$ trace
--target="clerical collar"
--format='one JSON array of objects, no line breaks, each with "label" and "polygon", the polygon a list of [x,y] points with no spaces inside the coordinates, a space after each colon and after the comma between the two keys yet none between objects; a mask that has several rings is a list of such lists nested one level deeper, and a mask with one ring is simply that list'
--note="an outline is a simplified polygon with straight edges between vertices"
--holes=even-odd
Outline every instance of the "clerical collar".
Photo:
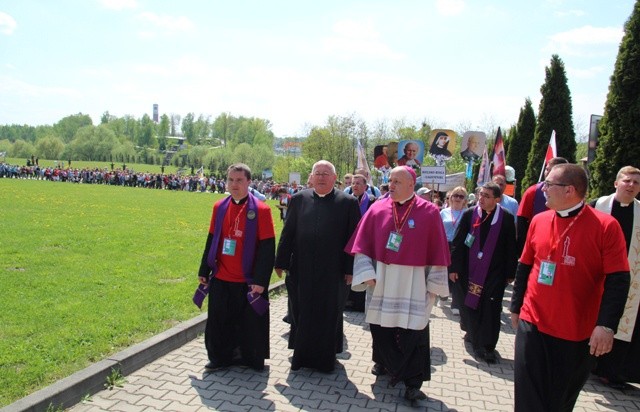
[{"label": "clerical collar", "polygon": [[246,202],[248,198],[248,195],[243,198],[239,200],[237,200],[232,197],[232,200],[234,204],[238,205],[242,204]]},{"label": "clerical collar", "polygon": [[405,204],[407,202],[411,200],[415,195],[416,194],[412,194],[409,198],[405,199],[406,200],[396,202],[397,204],[401,206]]},{"label": "clerical collar", "polygon": [[614,198],[614,202],[618,203],[621,207],[627,207],[632,203],[623,203]]},{"label": "clerical collar", "polygon": [[327,193],[325,194],[319,194],[315,189],[314,187],[314,192],[318,197],[323,198],[333,192],[333,189]]},{"label": "clerical collar", "polygon": [[584,202],[582,201],[570,208],[563,210],[556,211],[556,214],[561,217],[569,217],[577,215],[582,207],[584,206]]}]

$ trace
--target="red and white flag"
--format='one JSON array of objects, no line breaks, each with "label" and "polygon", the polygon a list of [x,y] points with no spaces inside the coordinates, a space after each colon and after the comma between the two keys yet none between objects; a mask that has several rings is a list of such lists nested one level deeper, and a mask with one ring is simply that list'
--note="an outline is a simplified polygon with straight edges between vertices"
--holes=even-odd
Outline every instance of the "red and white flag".
[{"label": "red and white flag", "polygon": [[556,138],[555,139],[556,133],[553,129],[550,139],[546,152],[545,157],[538,182],[542,181],[544,174],[545,169],[547,164],[552,158],[557,157]]},{"label": "red and white flag", "polygon": [[504,147],[504,143],[500,128],[499,126],[496,137],[493,151],[493,155],[492,176],[496,175],[500,175],[505,176],[506,170],[506,164]]}]

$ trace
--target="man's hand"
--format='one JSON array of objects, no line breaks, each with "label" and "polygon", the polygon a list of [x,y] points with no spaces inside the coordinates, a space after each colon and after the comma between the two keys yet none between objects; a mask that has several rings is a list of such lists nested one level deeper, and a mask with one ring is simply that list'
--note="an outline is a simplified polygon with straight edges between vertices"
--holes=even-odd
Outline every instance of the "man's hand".
[{"label": "man's hand", "polygon": [[199,283],[205,286],[209,285],[208,284],[208,279],[209,278],[205,277],[200,276],[199,279]]},{"label": "man's hand", "polygon": [[278,277],[281,278],[282,278],[284,271],[282,268],[275,268],[275,271]]},{"label": "man's hand", "polygon": [[517,330],[519,321],[519,314],[517,313],[511,313],[511,318],[512,326],[514,330]]},{"label": "man's hand", "polygon": [[614,334],[612,331],[608,330],[601,326],[596,326],[593,331],[589,341],[590,350],[590,354],[598,357],[603,355],[611,351],[613,344]]},{"label": "man's hand", "polygon": [[366,280],[364,283],[368,285],[368,286],[375,287],[376,283],[376,280],[374,279],[369,279],[371,280]]},{"label": "man's hand", "polygon": [[351,285],[352,283],[352,281],[353,275],[346,275],[345,273],[345,282],[347,285]]},{"label": "man's hand", "polygon": [[449,278],[452,282],[456,282],[458,279],[458,274],[455,272],[451,272],[453,273],[449,273]]},{"label": "man's hand", "polygon": [[255,285],[249,285],[250,292],[253,294],[254,293],[261,294],[263,293],[265,288],[263,286],[257,285],[253,284]]}]

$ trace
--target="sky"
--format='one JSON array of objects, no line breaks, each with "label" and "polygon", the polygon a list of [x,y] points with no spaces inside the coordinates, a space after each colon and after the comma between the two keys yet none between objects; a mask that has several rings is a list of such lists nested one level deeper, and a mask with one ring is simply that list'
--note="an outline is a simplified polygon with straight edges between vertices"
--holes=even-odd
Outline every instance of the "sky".
[{"label": "sky", "polygon": [[96,125],[105,111],[115,116],[152,114],[153,103],[159,104],[159,114],[202,115],[215,119],[221,113],[269,120],[276,137],[303,136],[310,126],[324,126],[329,116],[353,116],[370,124],[400,120],[417,125],[426,120],[433,128],[452,128],[458,131],[504,129],[516,123],[526,98],[530,98],[537,115],[542,83],[553,54],[558,54],[565,65],[573,106],[573,117],[578,137],[588,133],[590,115],[602,113],[624,26],[633,10],[635,0],[360,0],[271,0],[267,1],[171,0],[0,0],[0,124],[53,124],[67,115],[82,113],[90,115]]}]

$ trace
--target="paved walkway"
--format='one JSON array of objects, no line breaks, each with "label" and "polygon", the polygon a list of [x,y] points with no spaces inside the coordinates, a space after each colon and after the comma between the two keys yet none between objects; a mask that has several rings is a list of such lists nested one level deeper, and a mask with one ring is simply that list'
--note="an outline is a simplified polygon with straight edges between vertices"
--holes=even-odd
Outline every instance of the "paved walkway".
[{"label": "paved walkway", "polygon": [[[271,327],[271,357],[262,373],[239,367],[208,374],[202,370],[207,360],[202,336],[131,374],[123,387],[97,393],[89,401],[77,405],[69,410],[74,412],[115,411],[291,411],[413,411],[417,410],[450,411],[513,411],[513,356],[514,336],[506,309],[506,303],[510,296],[507,292],[503,314],[503,326],[497,350],[501,356],[496,366],[476,361],[465,346],[457,321],[448,308],[434,308],[431,320],[432,368],[432,380],[422,386],[429,399],[412,406],[402,398],[403,384],[389,389],[387,378],[371,376],[371,339],[362,313],[345,312],[346,351],[338,356],[341,366],[332,374],[322,374],[304,368],[295,372],[291,372],[289,358],[293,352],[287,348],[286,334],[289,326],[281,321],[286,311],[286,295],[272,300]],[[581,393],[575,411],[640,411],[640,389],[624,392],[612,390],[590,378]]]}]

